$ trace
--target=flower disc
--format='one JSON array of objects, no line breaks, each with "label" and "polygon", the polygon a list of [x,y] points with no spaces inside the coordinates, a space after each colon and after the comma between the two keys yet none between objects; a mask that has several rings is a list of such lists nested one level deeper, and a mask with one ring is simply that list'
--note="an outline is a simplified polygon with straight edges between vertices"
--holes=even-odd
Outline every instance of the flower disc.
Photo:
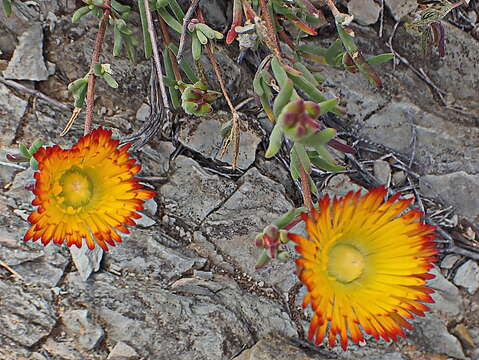
[{"label": "flower disc", "polygon": [[45,246],[52,240],[56,244],[61,244],[66,240],[67,246],[74,244],[80,248],[84,238],[89,249],[93,249],[96,243],[107,252],[107,244],[115,247],[115,242],[122,242],[117,230],[125,233],[129,232],[125,225],[136,225],[133,219],[141,217],[136,211],[142,210],[144,201],[154,196],[155,192],[144,188],[134,176],[141,168],[128,152],[130,143],[118,148],[119,142],[111,138],[111,131],[100,128],[81,138],[70,150],[63,150],[57,145],[39,149],[34,156],[39,164],[35,177],[36,181],[33,192],[36,196],[32,204],[39,207],[27,218],[32,225],[23,239],[36,241],[40,239]]},{"label": "flower disc", "polygon": [[430,310],[422,303],[433,303],[430,294],[434,291],[426,286],[426,280],[435,277],[428,273],[435,259],[434,227],[418,221],[422,214],[418,209],[412,209],[401,215],[408,207],[412,200],[399,200],[399,193],[384,201],[387,190],[383,187],[378,187],[361,198],[359,191],[331,201],[327,195],[319,203],[319,212],[315,211],[309,216],[302,214],[306,227],[308,238],[295,234],[289,234],[289,238],[297,244],[296,249],[301,256],[296,260],[299,279],[306,285],[308,292],[303,301],[303,307],[310,305],[314,313],[310,325],[308,337],[320,345],[328,333],[329,346],[335,346],[337,334],[344,350],[347,346],[348,334],[356,344],[364,339],[363,330],[377,339],[396,340],[398,336],[405,336],[403,328],[412,329],[411,324],[405,319],[411,319],[415,315],[424,316],[424,312]]}]

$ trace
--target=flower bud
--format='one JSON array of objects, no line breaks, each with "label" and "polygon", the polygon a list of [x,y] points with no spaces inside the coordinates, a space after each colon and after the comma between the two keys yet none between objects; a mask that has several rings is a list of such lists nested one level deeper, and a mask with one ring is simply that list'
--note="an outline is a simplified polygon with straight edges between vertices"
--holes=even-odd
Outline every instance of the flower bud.
[{"label": "flower bud", "polygon": [[320,114],[320,109],[319,105],[313,102],[300,99],[297,100],[292,101],[285,106],[279,115],[278,122],[284,130],[284,135],[292,140],[297,141],[310,136],[317,132],[320,127],[319,123],[317,120]]}]

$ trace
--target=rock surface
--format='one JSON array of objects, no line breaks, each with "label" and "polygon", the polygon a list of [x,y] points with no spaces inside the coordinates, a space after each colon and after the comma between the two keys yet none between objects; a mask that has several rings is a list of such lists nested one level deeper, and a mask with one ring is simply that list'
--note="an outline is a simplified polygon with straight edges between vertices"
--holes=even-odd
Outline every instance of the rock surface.
[{"label": "rock surface", "polygon": [[50,74],[43,57],[43,31],[42,27],[39,23],[35,23],[26,31],[22,35],[19,39],[19,43],[8,65],[7,69],[3,72],[3,76],[7,79],[39,81],[46,80]]},{"label": "rock surface", "polygon": [[472,260],[468,260],[468,261],[459,267],[454,278],[454,282],[456,285],[464,287],[473,296],[479,288],[479,266],[476,262]]},{"label": "rock surface", "polygon": [[376,23],[379,17],[380,13],[380,7],[377,3],[372,0],[357,0],[348,2],[348,10],[350,14],[354,16],[354,20],[358,22],[359,24],[364,25],[370,25]]}]

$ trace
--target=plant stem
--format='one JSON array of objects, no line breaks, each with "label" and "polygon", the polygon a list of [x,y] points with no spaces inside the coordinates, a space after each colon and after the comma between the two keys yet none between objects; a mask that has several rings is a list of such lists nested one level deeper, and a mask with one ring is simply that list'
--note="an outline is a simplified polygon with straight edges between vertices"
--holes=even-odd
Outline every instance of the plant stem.
[{"label": "plant stem", "polygon": [[[182,81],[182,79],[177,60],[172,50],[165,47],[164,51],[168,51],[168,55],[169,55],[176,81]],[[165,43],[166,46],[172,43],[172,42],[168,28],[165,22],[161,16],[158,16],[160,27]]]},{"label": "plant stem", "polygon": [[163,76],[161,63],[158,50],[157,38],[156,35],[151,14],[148,0],[144,0],[144,3],[147,21],[148,29],[152,45],[153,57],[156,70],[157,79],[160,87],[161,96],[162,100],[162,104],[165,109],[169,109],[169,103],[165,86],[163,79]]},{"label": "plant stem", "polygon": [[[224,97],[227,103],[229,108],[232,115],[232,128],[229,136],[223,146],[220,153],[220,157],[224,156],[227,148],[232,141],[233,144],[232,167],[236,169],[239,152],[240,138],[239,115],[234,106],[229,96],[224,83],[219,66],[213,53],[210,40],[206,45],[207,54],[212,66]],[[204,22],[204,18],[201,9],[197,9],[198,20],[201,22]]]},{"label": "plant stem", "polygon": [[308,209],[309,213],[312,213],[313,209],[311,193],[309,183],[309,178],[302,164],[301,163],[299,171],[300,169],[301,186],[303,194],[304,202],[305,207]]},{"label": "plant stem", "polygon": [[189,8],[187,11],[183,20],[182,32],[180,37],[180,41],[178,50],[177,59],[178,63],[180,62],[183,56],[185,44],[186,42],[186,36],[188,32],[188,31],[187,27],[197,8],[200,0],[192,0]]},{"label": "plant stem", "polygon": [[260,4],[262,16],[266,23],[266,27],[268,35],[268,36],[273,43],[274,49],[278,57],[281,58],[281,52],[272,20],[269,13],[266,3],[266,0],[260,0]]},{"label": "plant stem", "polygon": [[84,126],[84,135],[87,135],[91,130],[92,123],[93,119],[94,95],[94,91],[96,79],[93,69],[94,65],[98,63],[101,54],[102,46],[109,18],[111,12],[110,5],[110,0],[105,0],[103,11],[103,15],[101,19],[98,32],[96,37],[94,49],[92,57],[88,79],[88,83],[86,101],[86,114]]},{"label": "plant stem", "polygon": [[334,2],[334,0],[323,0],[326,4],[332,13],[334,17],[335,17],[341,14],[339,10],[337,8]]}]

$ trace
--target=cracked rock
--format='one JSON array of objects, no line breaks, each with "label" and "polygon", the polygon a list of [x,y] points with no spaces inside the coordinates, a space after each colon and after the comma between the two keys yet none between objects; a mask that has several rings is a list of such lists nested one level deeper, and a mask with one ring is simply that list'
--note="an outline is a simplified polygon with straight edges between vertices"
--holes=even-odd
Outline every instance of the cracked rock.
[{"label": "cracked rock", "polygon": [[472,260],[468,260],[468,261],[459,267],[454,278],[454,283],[465,288],[471,295],[475,294],[479,287],[479,267],[476,262]]},{"label": "cracked rock", "polygon": [[431,309],[435,309],[443,313],[448,314],[455,316],[459,314],[463,308],[462,298],[461,297],[458,288],[455,286],[445,278],[437,267],[435,267],[429,271],[436,277],[427,283],[433,289],[437,291],[431,295],[435,303],[430,305]]},{"label": "cracked rock", "polygon": [[162,186],[159,191],[159,198],[163,201],[166,214],[178,217],[185,221],[192,226],[197,225],[210,213],[235,191],[236,186],[233,182],[207,172],[195,160],[182,156],[178,156],[172,165],[172,174],[169,179],[169,182]]},{"label": "cracked rock", "polygon": [[353,15],[355,21],[362,25],[370,25],[376,23],[379,18],[380,12],[380,5],[373,0],[357,0],[348,2],[348,9],[349,13]]},{"label": "cracked rock", "polygon": [[479,193],[479,175],[470,175],[463,171],[442,175],[426,175],[420,179],[420,189],[424,195],[440,199],[451,205],[455,206],[458,212],[463,215],[474,221],[479,221],[479,197],[470,195]]},{"label": "cracked rock", "polygon": [[417,4],[416,0],[384,0],[386,6],[387,6],[395,20],[399,21],[405,16],[413,11],[417,8]]},{"label": "cracked rock", "polygon": [[11,144],[15,137],[17,127],[25,113],[27,106],[27,102],[24,100],[14,95],[7,86],[0,84],[0,122],[2,125],[0,135],[0,146],[7,146]]},{"label": "cracked rock", "polygon": [[261,231],[274,220],[293,208],[292,203],[285,197],[283,186],[262,175],[256,168],[251,168],[240,180],[241,185],[235,193],[217,210],[206,218],[203,229],[209,238],[224,254],[228,255],[246,272],[258,280],[262,280],[277,285],[286,292],[297,281],[294,272],[295,264],[291,261],[283,263],[275,260],[263,269],[256,271],[255,264],[262,250],[256,247],[254,241],[256,234]]},{"label": "cracked rock", "polygon": [[62,319],[68,333],[77,340],[79,347],[83,350],[88,351],[97,347],[104,337],[104,332],[102,327],[93,322],[89,313],[88,310],[68,310],[63,315]]},{"label": "cracked rock", "polygon": [[140,276],[146,276],[157,281],[163,282],[178,278],[184,273],[188,271],[201,268],[205,264],[206,259],[199,257],[192,251],[188,249],[172,249],[162,244],[168,243],[162,239],[168,236],[157,232],[136,231],[131,235],[119,246],[111,249],[110,253],[107,259],[108,264],[124,271],[137,274]]},{"label": "cracked rock", "polygon": [[41,339],[50,334],[56,322],[55,311],[51,305],[52,300],[49,296],[49,292],[40,292],[34,293],[26,290],[16,284],[0,280],[0,336],[4,336],[15,340],[18,344],[29,347],[34,345]]},{"label": "cracked rock", "polygon": [[[224,141],[221,131],[223,124],[230,120],[230,115],[224,112],[219,112],[207,117],[192,117],[188,118],[180,132],[179,139],[182,144],[189,148],[200,153],[205,157],[222,161],[231,164],[232,158],[233,145],[231,144],[228,150],[223,158],[220,157],[221,148]],[[256,149],[261,140],[254,130],[249,128],[241,131],[240,142],[240,147],[237,164],[239,168],[246,169],[255,161]]]},{"label": "cracked rock", "polygon": [[461,345],[458,339],[449,333],[443,321],[432,315],[429,315],[425,318],[421,318],[415,321],[415,328],[414,332],[417,336],[409,336],[408,341],[412,342],[423,350],[430,353],[444,354],[445,355],[460,359],[466,359]]},{"label": "cracked rock", "polygon": [[71,246],[69,249],[74,263],[83,281],[87,281],[91,274],[99,270],[101,261],[103,256],[103,250],[98,246],[91,250],[84,244],[80,249],[75,246]]},{"label": "cracked rock", "polygon": [[120,341],[113,348],[108,356],[107,360],[135,360],[139,358],[138,353],[130,346],[125,343]]},{"label": "cracked rock", "polygon": [[[67,277],[64,290],[70,294],[73,302],[84,305],[96,320],[98,318],[108,336],[109,343],[124,342],[135,348],[139,356],[148,359],[168,358],[181,360],[200,359],[217,360],[230,359],[240,351],[245,345],[253,343],[256,336],[264,336],[271,332],[279,332],[291,336],[297,336],[293,323],[278,302],[243,290],[233,281],[221,276],[215,276],[215,281],[192,279],[188,288],[177,286],[173,289],[163,289],[156,279],[141,282],[137,275],[120,277],[105,272],[95,274],[95,281],[84,283],[76,281],[71,277]],[[202,288],[208,292],[206,296],[190,289]]]},{"label": "cracked rock", "polygon": [[39,81],[48,80],[49,72],[43,57],[43,31],[42,27],[39,23],[35,23],[26,31],[22,35],[19,39],[19,43],[16,48],[7,68],[3,73],[3,76],[7,79]]}]

